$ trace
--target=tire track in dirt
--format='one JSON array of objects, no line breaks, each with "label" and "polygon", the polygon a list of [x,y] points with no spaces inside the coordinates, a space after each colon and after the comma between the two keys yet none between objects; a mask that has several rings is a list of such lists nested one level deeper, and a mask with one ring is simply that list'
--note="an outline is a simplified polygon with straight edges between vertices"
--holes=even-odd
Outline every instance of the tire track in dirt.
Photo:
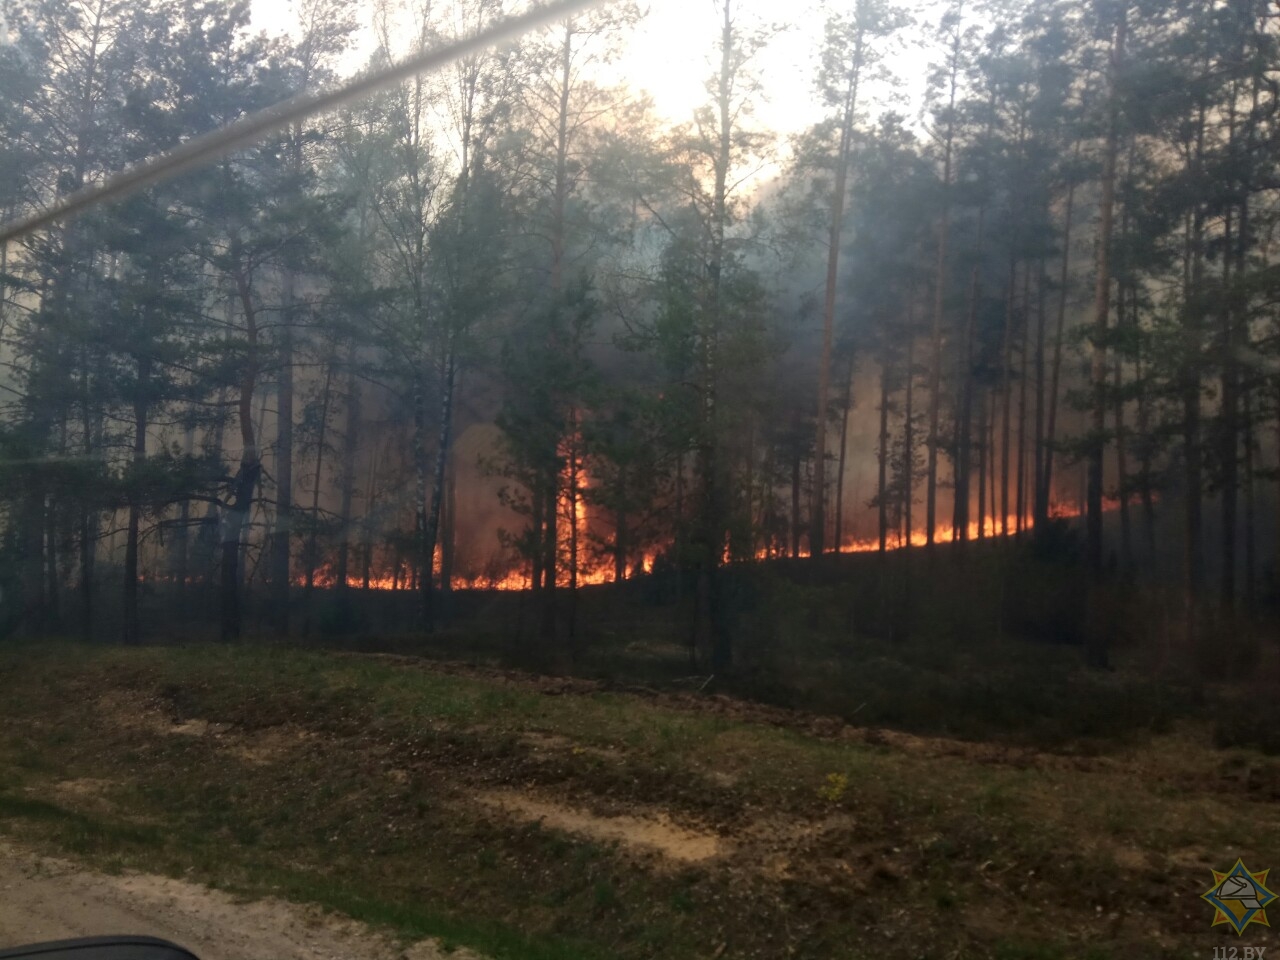
[{"label": "tire track in dirt", "polygon": [[0,842],[0,948],[71,937],[122,934],[150,935],[172,940],[194,951],[203,960],[445,960],[483,960],[465,949],[446,954],[435,941],[422,941],[406,949],[395,940],[357,922],[339,918],[318,909],[272,899],[244,903],[223,892],[181,880],[139,873],[106,875],[63,860],[40,856],[7,842]]}]

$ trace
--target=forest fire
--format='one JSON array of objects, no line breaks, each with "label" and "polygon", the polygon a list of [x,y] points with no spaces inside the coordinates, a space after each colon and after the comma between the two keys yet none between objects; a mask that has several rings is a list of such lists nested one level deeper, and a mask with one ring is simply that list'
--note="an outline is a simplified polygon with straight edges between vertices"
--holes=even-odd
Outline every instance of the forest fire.
[{"label": "forest fire", "polygon": [[[450,590],[526,591],[532,588],[532,577],[525,566],[513,566],[500,573],[492,571],[483,574],[457,573],[450,578]],[[416,575],[408,561],[402,558],[389,572],[380,567],[378,573],[348,573],[348,589],[382,591],[417,590]],[[581,559],[575,571],[562,567],[557,578],[557,587],[596,586],[616,582],[614,564],[606,557]],[[999,517],[987,517],[980,532],[977,520],[969,523],[968,540],[995,539],[1034,529],[1034,519],[1028,512],[1019,523],[1017,514],[1010,514],[1002,523]],[[569,551],[572,538],[582,535],[592,521],[585,501],[579,496],[571,512],[576,519],[576,533],[572,525],[561,534],[562,547]],[[909,542],[901,529],[888,533],[885,551],[927,546],[928,538],[924,529],[913,529]],[[838,549],[839,554],[875,553],[881,550],[878,537],[846,536]],[[637,564],[628,568],[634,572],[652,573],[658,557],[669,551],[670,545],[644,551]],[[313,585],[323,589],[333,589],[337,583],[334,564],[327,562],[314,572]],[[1081,508],[1073,504],[1054,504],[1049,515],[1055,519],[1076,519],[1083,515]],[[959,540],[955,529],[950,523],[942,523],[936,528],[934,542],[942,544]],[[786,558],[788,552],[767,546],[756,549],[754,561]],[[804,558],[810,557],[808,546],[802,543],[797,556]],[[294,586],[305,587],[305,577],[294,577]],[[563,499],[567,512],[572,498],[566,493]],[[1108,501],[1107,510],[1115,509],[1119,502]],[[436,570],[440,568],[440,551],[437,551]],[[726,554],[726,562],[735,562]]]},{"label": "forest fire", "polygon": [[[75,4],[37,5],[30,32],[10,31],[19,104],[0,119],[14,153],[10,237],[51,236],[0,249],[0,467],[0,578],[10,625],[79,619],[86,637],[99,629],[97,587],[109,583],[126,643],[146,632],[138,583],[206,584],[221,637],[238,638],[255,619],[288,636],[292,590],[571,590],[649,574],[678,577],[723,548],[723,563],[885,551],[1024,534],[1037,516],[1078,517],[1085,490],[1140,494],[1143,561],[1154,563],[1159,490],[1186,498],[1183,574],[1197,590],[1213,568],[1225,597],[1251,593],[1263,567],[1254,532],[1276,476],[1265,363],[1246,369],[1236,357],[1271,358],[1263,238],[1248,204],[1265,176],[1223,200],[1216,188],[1193,200],[1174,161],[1183,145],[1151,130],[1121,144],[1098,119],[1126,114],[1115,83],[1092,106],[1102,113],[1073,129],[1075,89],[1104,89],[1096,56],[1075,80],[1038,93],[964,59],[959,33],[951,44],[951,103],[938,107],[945,149],[923,149],[902,114],[865,128],[854,81],[822,108],[845,104],[803,133],[816,162],[745,167],[732,150],[713,177],[695,139],[629,113],[636,92],[552,66],[601,38],[594,30],[530,37],[517,84],[500,58],[472,64],[460,114],[415,87],[406,145],[399,112],[367,105],[307,142],[241,143],[226,176],[139,196],[137,208],[104,209],[93,229],[53,217],[67,189],[112,181],[120,152],[157,158],[228,112],[224,91],[255,89],[253,104],[292,102],[302,67],[258,72],[247,55],[230,86],[208,36],[255,43],[244,5],[206,7],[159,0],[191,37],[193,114],[182,98],[159,97],[143,129],[112,93],[84,120],[84,90],[152,89],[172,68],[121,3],[101,7],[109,26],[88,32]],[[720,88],[690,84],[722,143],[774,141],[738,123],[752,116],[731,29],[721,37]],[[1234,78],[1218,107],[1182,118],[1204,129],[1205,115],[1240,118],[1213,134],[1271,164],[1262,117],[1240,99],[1266,83]],[[1133,215],[1134,177],[1202,207],[1155,220]],[[346,42],[339,31],[279,49],[298,66],[324,44],[335,65]],[[1022,129],[1023,95],[1063,98],[1044,129]],[[88,167],[71,176],[58,130],[77,130]],[[1084,531],[1089,564],[1101,569],[1108,534],[1095,522]],[[840,31],[823,39],[836,63],[865,53]],[[1214,325],[1179,326],[1210,298],[1225,304]],[[419,37],[454,27],[428,3]],[[424,203],[403,185],[428,183],[447,203]],[[296,211],[296,221],[243,216],[255,209]],[[104,66],[95,45],[108,35],[121,45]],[[1126,515],[1116,544],[1123,555],[1136,544]],[[619,143],[646,161],[614,166]],[[751,257],[731,253],[759,225]],[[1210,285],[1203,265],[1230,247]],[[981,114],[991,122],[954,127],[949,118]],[[468,161],[433,148],[466,142]],[[1148,292],[1160,289],[1174,299],[1155,311]],[[1210,518],[1219,550],[1206,562]],[[778,216],[805,196],[806,214]]]},{"label": "forest fire", "polygon": [[[1221,947],[1220,921],[1268,923],[1261,894],[1280,806],[1280,731],[1269,722],[1280,692],[1280,8],[1266,0],[1177,4],[1034,2],[641,3],[636,0],[0,0],[0,888],[0,959],[49,954],[50,944],[8,950],[10,935],[79,936],[97,915],[243,957],[436,955],[442,935],[469,956],[717,957],[926,956],[1202,956]],[[280,879],[291,903],[246,904],[261,924],[164,875],[214,885],[242,876]],[[1226,898],[1218,868],[1234,861],[1242,897]],[[90,870],[125,860],[128,884]],[[9,900],[35,885],[30,919]]]}]

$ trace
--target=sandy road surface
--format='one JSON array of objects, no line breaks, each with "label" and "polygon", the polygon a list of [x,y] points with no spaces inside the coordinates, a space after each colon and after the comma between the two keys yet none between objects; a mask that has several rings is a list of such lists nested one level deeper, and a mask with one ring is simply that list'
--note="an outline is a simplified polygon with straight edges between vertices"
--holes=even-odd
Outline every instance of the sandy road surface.
[{"label": "sandy road surface", "polygon": [[[89,935],[144,934],[170,939],[192,950],[203,960],[442,960],[446,956],[433,941],[422,941],[408,948],[354,921],[337,919],[320,910],[275,900],[240,903],[227,894],[188,882],[143,874],[111,876],[87,870],[64,860],[42,857],[0,841],[0,948],[47,940]],[[449,960],[480,959],[466,950],[448,954]]]}]

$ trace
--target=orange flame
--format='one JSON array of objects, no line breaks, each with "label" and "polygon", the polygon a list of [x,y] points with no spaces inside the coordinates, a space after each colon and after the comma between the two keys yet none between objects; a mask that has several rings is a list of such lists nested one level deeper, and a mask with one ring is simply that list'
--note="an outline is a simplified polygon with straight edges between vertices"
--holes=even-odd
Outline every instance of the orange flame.
[{"label": "orange flame", "polygon": [[[593,525],[602,521],[584,495],[590,489],[591,477],[584,458],[578,453],[576,477],[569,457],[575,453],[571,447],[563,451],[567,461],[562,476],[558,535],[561,557],[570,557],[574,535],[578,543],[576,581],[579,586],[602,585],[616,581],[614,566],[607,554],[594,556],[584,548]],[[532,587],[530,571],[522,564],[509,567],[504,571],[454,573],[449,583],[456,590],[525,591]],[[410,577],[407,571],[397,576],[384,568],[369,578],[369,589],[381,591],[406,590],[410,589]],[[891,530],[886,540],[885,551],[926,546],[927,538],[924,529],[913,529],[908,540],[901,530]],[[1003,522],[996,516],[985,516],[981,532],[982,537],[994,539],[1018,529],[1018,515],[1010,514]],[[836,552],[843,554],[879,552],[879,537],[861,537],[856,534],[844,537]],[[314,586],[329,590],[337,584],[332,562],[325,562],[314,573]],[[1049,512],[1052,518],[1075,518],[1084,514],[1079,504],[1053,504]],[[935,528],[934,543],[946,543],[958,539],[952,524],[942,523]],[[645,574],[652,572],[661,548],[651,548],[641,553],[639,566]],[[568,562],[560,562],[557,571],[557,587],[569,587],[572,581]],[[755,560],[764,560],[786,554],[766,545],[755,552]],[[352,589],[364,589],[363,573],[348,573],[347,586]],[[967,530],[969,540],[979,540],[979,522],[972,521]],[[1029,512],[1022,517],[1021,529],[1025,532],[1033,528],[1035,522]],[[441,550],[437,546],[435,569],[440,570]],[[296,586],[305,585],[305,577],[300,575],[293,578]],[[1118,498],[1107,498],[1107,509],[1118,505]],[[809,557],[809,547],[801,546],[800,556]],[[732,562],[727,546],[723,559],[725,563]]]}]

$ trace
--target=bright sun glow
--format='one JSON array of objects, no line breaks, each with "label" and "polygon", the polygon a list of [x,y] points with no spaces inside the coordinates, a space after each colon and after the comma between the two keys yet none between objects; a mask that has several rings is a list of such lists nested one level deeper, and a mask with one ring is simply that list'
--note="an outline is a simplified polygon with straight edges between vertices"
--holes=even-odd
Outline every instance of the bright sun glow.
[{"label": "bright sun glow", "polygon": [[[659,115],[673,123],[686,122],[706,99],[705,82],[714,69],[711,60],[718,28],[716,5],[709,0],[651,0],[646,18],[632,31],[615,72],[632,87],[649,94]],[[766,87],[766,96],[756,99],[753,113],[761,128],[778,132],[783,138],[803,130],[821,118],[823,111],[813,92],[816,59],[828,10],[835,5],[817,0],[802,0],[784,6],[759,1],[742,5],[744,20],[781,27],[757,57],[756,68]],[[889,60],[896,90],[905,98],[900,110],[913,118],[917,112],[928,53],[917,49],[902,49]],[[294,22],[291,4],[276,0],[253,0],[253,25],[270,33],[288,32]],[[366,29],[345,66],[352,71],[366,59],[374,41]]]}]

